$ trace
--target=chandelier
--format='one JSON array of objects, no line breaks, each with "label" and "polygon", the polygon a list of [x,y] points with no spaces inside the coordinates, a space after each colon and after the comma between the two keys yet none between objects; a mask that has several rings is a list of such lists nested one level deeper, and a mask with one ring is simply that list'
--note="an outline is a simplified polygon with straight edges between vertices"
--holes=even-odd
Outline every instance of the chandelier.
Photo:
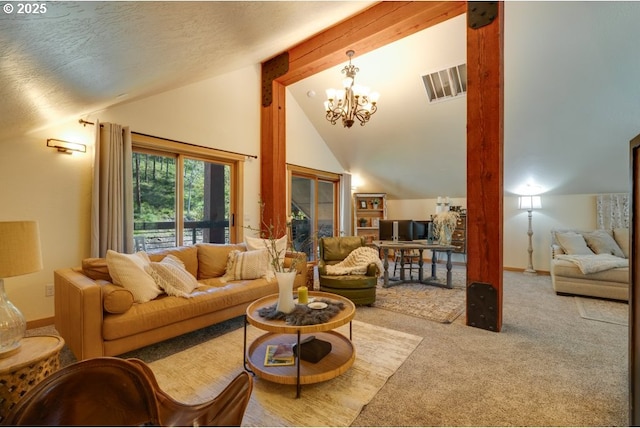
[{"label": "chandelier", "polygon": [[347,76],[343,81],[343,90],[331,89],[326,89],[327,99],[325,103],[326,119],[334,125],[341,118],[344,127],[349,128],[354,124],[356,118],[360,123],[362,127],[368,122],[370,118],[377,110],[377,102],[380,95],[376,92],[369,94],[369,88],[361,86],[355,84],[355,75],[360,69],[351,64],[351,57],[356,53],[352,50],[348,50],[346,54],[349,58],[349,63],[340,71]]}]

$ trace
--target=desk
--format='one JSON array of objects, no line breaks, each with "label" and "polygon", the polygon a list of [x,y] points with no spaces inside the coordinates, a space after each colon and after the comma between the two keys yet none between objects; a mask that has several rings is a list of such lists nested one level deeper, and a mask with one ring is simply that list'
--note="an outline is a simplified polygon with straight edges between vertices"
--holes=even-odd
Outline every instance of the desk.
[{"label": "desk", "polygon": [[[378,249],[383,251],[384,283],[384,288],[400,283],[411,282],[411,279],[406,280],[403,268],[400,272],[400,278],[389,278],[388,265],[389,249],[401,252],[401,258],[406,250],[418,250],[419,254],[418,282],[447,288],[452,288],[452,265],[451,256],[452,252],[456,247],[452,245],[444,245],[428,243],[425,239],[418,241],[374,241],[373,244]],[[446,279],[446,285],[437,282],[436,269],[437,257],[435,252],[446,252],[447,256],[447,261],[446,266],[447,270]],[[423,250],[432,250],[433,254],[431,268],[431,277],[424,279],[423,270]]]}]

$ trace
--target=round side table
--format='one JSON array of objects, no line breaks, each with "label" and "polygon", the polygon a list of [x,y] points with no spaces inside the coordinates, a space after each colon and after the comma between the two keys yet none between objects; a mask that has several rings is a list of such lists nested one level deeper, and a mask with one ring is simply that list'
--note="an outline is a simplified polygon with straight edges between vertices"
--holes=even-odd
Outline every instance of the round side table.
[{"label": "round side table", "polygon": [[32,336],[23,338],[19,350],[8,357],[0,359],[0,422],[2,422],[8,413],[19,400],[23,396],[34,386],[45,378],[59,369],[60,365],[59,354],[65,342],[61,337],[50,335],[43,336]]}]

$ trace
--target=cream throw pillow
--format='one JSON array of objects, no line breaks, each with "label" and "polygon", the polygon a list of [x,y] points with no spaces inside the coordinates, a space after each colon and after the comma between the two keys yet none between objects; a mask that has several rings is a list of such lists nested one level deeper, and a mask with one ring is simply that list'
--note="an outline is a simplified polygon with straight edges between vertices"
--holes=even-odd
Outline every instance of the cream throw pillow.
[{"label": "cream throw pillow", "polygon": [[625,257],[623,252],[614,239],[606,230],[596,230],[592,232],[583,234],[588,246],[597,254],[608,254],[623,258]]},{"label": "cream throw pillow", "polygon": [[[245,242],[248,250],[268,249],[269,257],[269,262],[270,266],[273,266],[272,259],[271,259],[274,255],[271,247],[271,243],[269,239],[265,239],[252,237],[245,237]],[[278,262],[281,267],[284,262],[285,257],[287,248],[287,242],[288,236],[284,234],[284,236],[274,241],[275,243],[275,251],[278,257]]]},{"label": "cream throw pillow", "polygon": [[630,247],[629,232],[629,228],[615,228],[613,231],[614,238],[616,242],[624,254],[625,258],[629,258]]},{"label": "cream throw pillow", "polygon": [[268,250],[264,249],[258,250],[240,251],[234,250],[229,253],[227,266],[224,280],[230,281],[237,280],[244,280],[255,279],[267,276],[270,270]]},{"label": "cream throw pillow", "polygon": [[107,265],[109,269],[109,273],[115,284],[120,285],[129,290],[133,295],[135,303],[143,303],[149,301],[157,297],[162,291],[157,285],[153,278],[145,271],[145,267],[149,265],[150,261],[146,253],[141,251],[134,254],[123,254],[112,250],[108,250],[106,255]]},{"label": "cream throw pillow", "polygon": [[196,279],[191,273],[187,271],[183,262],[174,255],[168,255],[159,262],[152,262],[146,268],[147,273],[149,273],[159,287],[164,290],[167,295],[188,298],[193,296],[191,294],[199,285]]},{"label": "cream throw pillow", "polygon": [[556,239],[566,254],[576,255],[585,254],[583,255],[595,254],[588,247],[584,238],[582,235],[574,232],[556,232]]}]

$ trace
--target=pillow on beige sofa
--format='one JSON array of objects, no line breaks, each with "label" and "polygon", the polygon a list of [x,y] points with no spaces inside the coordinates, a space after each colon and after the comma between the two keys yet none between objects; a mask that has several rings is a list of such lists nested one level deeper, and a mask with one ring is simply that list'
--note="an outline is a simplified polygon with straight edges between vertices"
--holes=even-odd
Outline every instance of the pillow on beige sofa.
[{"label": "pillow on beige sofa", "polygon": [[623,258],[624,258],[624,254],[612,236],[606,230],[595,230],[595,231],[583,234],[585,240],[590,249],[597,254],[608,254]]},{"label": "pillow on beige sofa", "polygon": [[191,297],[191,294],[199,285],[195,277],[188,272],[185,267],[183,262],[175,256],[170,254],[165,257],[159,262],[152,262],[144,268],[156,282],[159,287],[164,290],[167,295],[182,297]]},{"label": "pillow on beige sofa", "polygon": [[571,254],[575,255],[584,254],[595,254],[588,247],[584,238],[582,235],[574,232],[556,232],[556,239],[566,254]]},{"label": "pillow on beige sofa", "polygon": [[261,278],[267,276],[270,270],[269,255],[266,249],[241,251],[234,250],[229,253],[227,266],[224,280],[228,281],[239,280],[247,280]]},{"label": "pillow on beige sofa", "polygon": [[625,258],[629,258],[630,249],[629,230],[628,228],[614,228],[613,231],[613,236],[616,242],[622,251]]},{"label": "pillow on beige sofa", "polygon": [[134,301],[138,303],[143,303],[152,300],[163,292],[157,285],[154,280],[145,270],[145,266],[149,265],[150,261],[146,253],[141,251],[134,254],[123,254],[112,250],[108,250],[106,256],[107,264],[109,268],[109,272],[115,285],[121,285],[125,288],[131,291],[134,297]]}]

